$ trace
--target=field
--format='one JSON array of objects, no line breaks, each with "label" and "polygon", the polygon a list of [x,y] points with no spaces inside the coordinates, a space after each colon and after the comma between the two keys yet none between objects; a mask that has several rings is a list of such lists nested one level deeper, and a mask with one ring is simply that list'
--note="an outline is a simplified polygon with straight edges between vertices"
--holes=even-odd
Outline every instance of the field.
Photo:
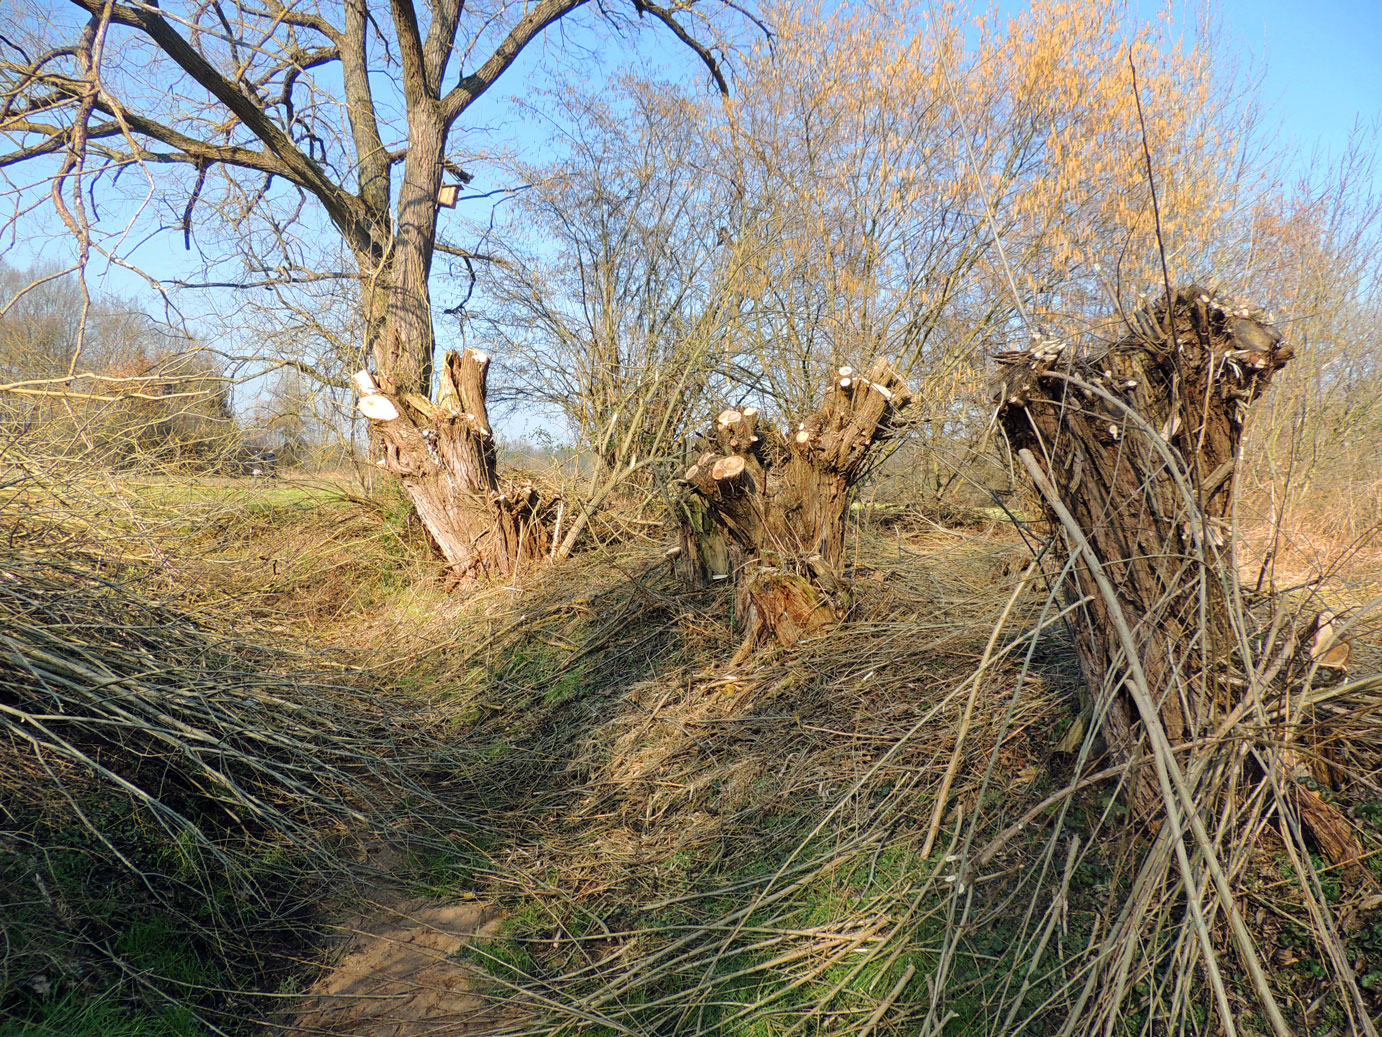
[{"label": "field", "polygon": [[[1117,1033],[1155,1032],[1176,1011],[1183,1032],[1215,1032],[1210,980],[1186,961],[1185,899],[1173,884],[1149,888],[1146,867],[1156,837],[1127,819],[1115,767],[1085,730],[1079,670],[1061,608],[1029,561],[1043,528],[984,513],[949,528],[907,508],[856,510],[847,548],[855,604],[834,631],[733,667],[732,591],[686,591],[672,577],[661,532],[585,551],[520,585],[500,582],[454,592],[440,579],[415,520],[397,495],[364,496],[338,480],[149,481],[11,485],[5,501],[3,762],[4,822],[0,876],[6,906],[1,1034],[723,1034],[1056,1033],[1104,1013]],[[1312,722],[1315,786],[1347,813],[1367,856],[1345,869],[1298,853],[1273,820],[1225,855],[1279,1004],[1297,1033],[1340,1033],[1382,1005],[1382,808],[1375,720],[1339,721],[1322,708]],[[1376,548],[1345,555],[1324,588],[1338,605],[1357,604],[1379,584]],[[1332,693],[1375,699],[1381,639],[1366,621],[1353,632],[1354,667]],[[1249,1033],[1264,1030],[1248,975],[1226,967],[1218,980]],[[1129,903],[1153,895],[1132,938],[1115,939]],[[1224,963],[1232,952],[1223,917],[1208,924]],[[1123,990],[1104,985],[1108,958],[1123,954]],[[1333,950],[1355,978],[1362,1004],[1350,1003]]]}]

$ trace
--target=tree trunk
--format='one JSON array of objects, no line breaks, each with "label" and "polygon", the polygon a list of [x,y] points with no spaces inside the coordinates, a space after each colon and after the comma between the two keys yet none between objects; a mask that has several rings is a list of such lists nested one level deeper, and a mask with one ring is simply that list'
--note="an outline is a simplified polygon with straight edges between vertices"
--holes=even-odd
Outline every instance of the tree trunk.
[{"label": "tree trunk", "polygon": [[[1236,462],[1247,410],[1293,353],[1259,317],[1193,285],[1178,292],[1169,318],[1164,304],[1134,313],[1131,331],[1115,343],[1080,352],[1052,341],[996,358],[1009,369],[1001,378],[998,419],[1012,447],[1030,469],[1066,557],[1076,556],[1068,595],[1086,599],[1074,632],[1085,680],[1109,750],[1118,762],[1132,762],[1145,748],[1145,726],[1133,694],[1139,665],[1169,743],[1172,747],[1212,738],[1242,693],[1244,671],[1229,611],[1230,596],[1236,594],[1237,569],[1226,521],[1233,494]],[[1163,799],[1153,768],[1147,763],[1131,768],[1126,788],[1133,815],[1148,821],[1158,816]],[[1317,802],[1301,805],[1313,827],[1322,822]],[[1112,588],[1113,602],[1101,589],[1090,554]],[[1130,633],[1138,659],[1131,665],[1125,647]]]},{"label": "tree trunk", "polygon": [[864,377],[842,367],[821,408],[789,435],[759,425],[756,409],[726,410],[719,415],[710,436],[716,447],[704,453],[682,478],[689,491],[683,503],[680,558],[683,571],[692,582],[702,583],[736,576],[737,615],[745,625],[745,642],[735,659],[742,659],[765,634],[785,645],[834,625],[848,605],[847,587],[841,575],[845,528],[853,490],[873,445],[890,434],[896,414],[911,400],[910,392],[885,360],[878,360]]},{"label": "tree trunk", "polygon": [[[486,382],[489,358],[476,350],[447,354],[437,378],[436,399],[432,401],[434,340],[429,283],[436,233],[438,197],[444,166],[445,129],[436,113],[420,109],[410,115],[408,149],[398,200],[398,218],[386,249],[370,241],[355,248],[362,277],[362,319],[375,374],[363,371],[355,376],[362,412],[371,420],[371,460],[400,479],[422,522],[456,579],[485,575],[510,576],[547,557],[551,549],[550,504],[530,482],[502,484],[498,476],[496,451],[486,409]],[[377,219],[387,221],[382,208]]]},{"label": "tree trunk", "polygon": [[486,411],[486,381],[489,357],[469,348],[461,356],[449,351],[440,373],[440,387],[436,403],[417,393],[401,390],[388,375],[381,375],[378,384],[366,371],[355,375],[361,409],[384,446],[383,467],[399,476],[422,521],[457,578],[488,574],[511,575],[546,557],[550,551],[550,501],[544,500],[538,490],[529,482],[501,484],[497,474],[495,446]]},{"label": "tree trunk", "polygon": [[427,112],[425,104],[410,112],[407,156],[399,188],[398,217],[394,224],[394,237],[378,282],[386,303],[382,325],[372,344],[377,371],[390,374],[400,389],[427,397],[432,389],[435,344],[429,285],[436,235],[439,190],[442,182],[446,133],[435,112]]}]

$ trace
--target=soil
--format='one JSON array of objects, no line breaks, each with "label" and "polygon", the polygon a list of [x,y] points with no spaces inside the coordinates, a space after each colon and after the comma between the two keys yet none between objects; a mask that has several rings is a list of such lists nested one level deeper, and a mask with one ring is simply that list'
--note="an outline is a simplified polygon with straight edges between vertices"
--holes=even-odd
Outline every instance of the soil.
[{"label": "soil", "polygon": [[480,902],[443,906],[424,900],[412,900],[385,907],[345,930],[349,934],[341,960],[314,983],[282,1032],[282,1037],[419,1037],[444,1034],[455,1037],[491,1031],[499,1015],[492,1002],[477,993],[456,953],[471,939],[493,933],[501,916],[496,906]]}]

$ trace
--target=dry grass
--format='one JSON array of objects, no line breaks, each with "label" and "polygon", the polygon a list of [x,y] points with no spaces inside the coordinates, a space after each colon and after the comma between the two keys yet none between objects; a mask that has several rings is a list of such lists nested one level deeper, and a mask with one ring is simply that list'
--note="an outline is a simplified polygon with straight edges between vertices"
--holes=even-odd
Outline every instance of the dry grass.
[{"label": "dry grass", "polygon": [[1382,503],[1369,523],[1351,508],[1347,514],[1330,516],[1328,508],[1314,513],[1298,509],[1279,520],[1268,507],[1253,509],[1241,522],[1243,548],[1240,575],[1245,586],[1281,590],[1310,589],[1324,596],[1335,608],[1348,608],[1382,598]]},{"label": "dry grass", "polygon": [[[196,521],[178,521],[179,504],[128,503],[138,519],[95,551],[72,552],[94,530],[31,488],[11,522],[31,532],[6,606],[29,626],[20,654],[44,652],[108,677],[74,682],[68,741],[90,760],[118,760],[148,794],[180,793],[159,807],[120,792],[154,826],[129,863],[164,892],[227,856],[250,883],[222,894],[223,916],[186,923],[209,936],[231,916],[279,936],[248,988],[277,984],[290,957],[316,960],[324,930],[315,905],[348,895],[347,864],[361,853],[388,867],[376,880],[443,903],[469,897],[503,908],[502,931],[429,968],[481,986],[504,1032],[735,1034],[1087,1033],[1103,1018],[1115,1033],[1154,1033],[1177,1005],[1180,1032],[1214,1033],[1207,976],[1187,941],[1185,894],[1165,867],[1171,844],[1128,827],[1094,733],[1062,740],[1077,717],[1079,679],[1058,607],[1039,581],[1016,594],[1030,555],[1010,528],[868,527],[850,542],[857,603],[845,627],[733,671],[729,595],[680,591],[653,546],[587,552],[520,587],[497,584],[457,596],[426,576],[417,541],[393,505],[328,496],[195,499]],[[1344,877],[1261,798],[1212,830],[1252,835],[1224,850],[1230,877],[1288,1017],[1304,1032],[1347,1025],[1336,965],[1354,969],[1367,1010],[1378,1010],[1370,975],[1382,976],[1382,929],[1371,857],[1362,878]],[[1299,699],[1297,746],[1374,850],[1382,791],[1376,681],[1319,684]],[[57,784],[33,760],[6,780],[72,830],[64,784],[78,804],[111,801],[102,776],[79,758],[52,753]],[[263,1002],[181,988],[153,970],[150,982],[217,1021],[216,1011],[264,1015]],[[143,725],[108,729],[119,698],[91,691],[104,680],[137,696]],[[209,734],[230,753],[189,752],[154,713]],[[1226,967],[1225,992],[1253,1029],[1251,985]],[[1364,673],[1376,671],[1376,631],[1360,621],[1355,643]],[[1356,553],[1334,591],[1345,598],[1370,580]],[[192,848],[184,874],[148,846]],[[205,851],[186,839],[167,807],[211,838]],[[27,961],[11,971],[19,984],[57,964]],[[260,825],[251,850],[228,813]],[[107,835],[128,816],[87,815]],[[1211,916],[1211,932],[1230,962],[1227,931]],[[26,711],[35,712],[43,684],[28,679]],[[270,735],[290,743],[271,752],[250,749]],[[390,859],[369,848],[387,840],[401,850]],[[301,709],[264,710],[269,694]],[[55,837],[49,823],[21,853]]]},{"label": "dry grass", "polygon": [[[990,831],[1043,787],[1050,729],[1069,716],[1072,677],[1053,626],[1034,642],[1015,625],[1001,638],[984,678],[972,678],[1023,562],[1021,546],[972,534],[936,533],[929,543],[891,533],[861,536],[855,566],[859,599],[848,627],[747,669],[725,669],[737,638],[728,625],[729,596],[678,593],[656,552],[590,558],[545,574],[519,596],[483,596],[413,627],[422,647],[397,657],[412,678],[424,650],[442,705],[464,719],[457,736],[480,752],[500,746],[492,783],[473,776],[503,842],[483,845],[477,884],[513,912],[507,937],[470,955],[488,966],[509,1007],[526,1006],[520,1031],[750,1032],[768,1018],[815,1032],[854,1032],[886,1005],[886,1029],[917,1019],[918,995],[939,942],[956,868],[945,852],[982,800],[1004,790],[982,829]],[[976,701],[936,849],[921,853],[972,690]],[[399,652],[396,626],[375,634]],[[1029,624],[1040,595],[1019,609]]]},{"label": "dry grass", "polygon": [[[431,790],[432,781],[457,769],[450,746],[436,737],[437,714],[416,698],[381,695],[367,676],[309,642],[274,633],[289,616],[273,579],[250,582],[241,561],[201,550],[200,537],[221,536],[236,514],[240,546],[253,540],[254,509],[216,494],[183,511],[130,494],[73,482],[61,497],[38,485],[12,486],[5,502],[6,547],[0,569],[0,788],[4,807],[0,847],[0,887],[7,905],[0,983],[2,1011],[38,1030],[150,1033],[237,1030],[267,1010],[261,993],[302,974],[301,953],[325,937],[318,905],[376,874],[363,864],[382,843],[420,847],[469,823]],[[297,554],[283,580],[308,580],[332,556],[329,529],[355,552],[379,546],[368,511],[354,525],[317,523],[317,551]],[[259,508],[299,507],[260,497],[249,502]],[[72,509],[74,495],[106,510]]]},{"label": "dry grass", "polygon": [[[1172,843],[1127,827],[1118,797],[1119,769],[1104,769],[1094,731],[1052,750],[1073,715],[1077,679],[1056,603],[1038,585],[998,624],[1025,560],[1022,547],[990,530],[932,531],[931,535],[863,534],[853,559],[860,599],[845,628],[739,671],[724,667],[735,643],[724,597],[679,594],[653,552],[595,557],[547,573],[522,592],[500,589],[410,624],[418,647],[402,649],[399,625],[375,627],[411,680],[420,677],[455,717],[461,742],[496,754],[492,778],[472,773],[498,838],[470,846],[462,866],[468,889],[497,900],[511,912],[505,937],[471,948],[466,969],[481,964],[515,1021],[506,1032],[712,1033],[1047,1032],[1154,1032],[1171,1017],[1187,1032],[1215,1032],[1206,999],[1215,981],[1249,1028],[1266,1026],[1209,888],[1203,889],[1207,927],[1224,964],[1217,982],[1204,971],[1185,919],[1187,899],[1168,865]],[[1234,816],[1205,815],[1222,859],[1285,1015],[1304,1032],[1373,1013],[1382,957],[1374,857],[1349,881],[1323,861],[1282,800],[1257,796]],[[1297,700],[1296,745],[1329,746],[1325,794],[1345,807],[1371,849],[1382,743],[1376,723],[1376,680],[1318,684]],[[1181,765],[1203,784],[1204,805],[1224,801],[1204,747],[1181,747]],[[1248,744],[1273,745],[1278,706],[1245,727]],[[1359,622],[1354,640],[1364,671],[1377,660],[1377,629]],[[956,784],[937,807],[952,759]]]}]

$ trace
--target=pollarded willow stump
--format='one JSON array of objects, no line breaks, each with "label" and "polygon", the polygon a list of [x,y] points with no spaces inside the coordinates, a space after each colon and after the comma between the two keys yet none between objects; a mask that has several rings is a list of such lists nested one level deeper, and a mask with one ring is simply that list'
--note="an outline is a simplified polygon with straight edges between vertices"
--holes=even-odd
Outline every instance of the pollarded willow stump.
[{"label": "pollarded willow stump", "polygon": [[488,356],[472,348],[461,354],[448,352],[440,372],[440,386],[435,403],[415,393],[400,392],[381,375],[381,385],[365,370],[354,376],[361,410],[384,449],[380,466],[397,475],[456,579],[488,574],[508,576],[546,558],[551,551],[551,504],[530,481],[506,482],[498,477],[496,448],[486,408]]},{"label": "pollarded willow stump", "polygon": [[705,452],[682,478],[690,491],[683,503],[680,562],[683,573],[695,583],[735,578],[737,608],[747,636],[736,659],[741,659],[766,635],[786,645],[836,624],[847,604],[847,587],[841,573],[846,523],[854,485],[862,474],[871,449],[893,431],[895,418],[911,399],[910,391],[885,360],[879,360],[863,375],[841,367],[822,406],[788,435],[761,424],[754,408],[724,410],[717,418],[709,438],[716,448]]},{"label": "pollarded willow stump", "polygon": [[[1165,303],[1135,312],[1129,332],[1116,342],[1080,350],[1051,341],[995,358],[1007,368],[999,384],[998,419],[1014,451],[1029,468],[1067,557],[1074,556],[1071,595],[1086,600],[1074,629],[1078,655],[1110,751],[1119,762],[1132,762],[1147,748],[1141,716],[1135,703],[1123,621],[1170,746],[1210,738],[1234,704],[1241,664],[1227,604],[1238,576],[1226,520],[1233,493],[1238,451],[1249,406],[1293,354],[1260,314],[1192,285],[1177,292],[1169,321]],[[1130,771],[1127,787],[1131,809],[1141,819],[1156,817],[1163,798],[1153,768],[1146,763]],[[1085,551],[1093,552],[1116,596],[1116,607],[1102,593]]]}]

